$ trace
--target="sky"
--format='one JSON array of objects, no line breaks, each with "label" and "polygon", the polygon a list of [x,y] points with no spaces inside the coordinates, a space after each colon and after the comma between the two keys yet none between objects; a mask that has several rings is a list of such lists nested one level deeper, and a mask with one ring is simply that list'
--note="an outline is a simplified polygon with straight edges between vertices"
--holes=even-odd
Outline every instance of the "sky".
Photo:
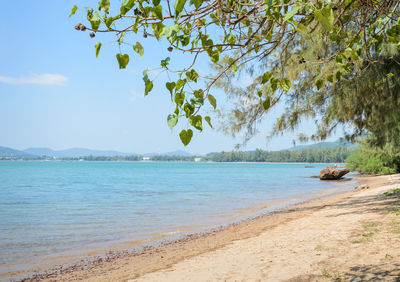
[{"label": "sky", "polygon": [[[145,49],[144,58],[139,58],[129,46],[122,46],[122,52],[130,54],[131,60],[126,70],[119,70],[115,55],[119,50],[112,34],[98,34],[93,40],[87,32],[76,31],[73,26],[79,22],[85,23],[83,6],[95,7],[98,1],[54,1],[46,0],[36,1],[20,0],[17,5],[14,1],[3,1],[0,22],[1,45],[0,43],[0,145],[20,149],[35,147],[48,147],[54,149],[62,149],[78,147],[102,150],[116,150],[124,152],[141,153],[155,152],[159,153],[177,150],[184,150],[191,153],[201,154],[218,151],[231,151],[235,145],[243,141],[243,137],[232,138],[219,131],[209,129],[207,125],[202,133],[195,131],[192,142],[185,148],[179,140],[179,127],[172,131],[167,127],[166,118],[174,109],[164,85],[166,79],[162,75],[156,80],[154,90],[147,96],[143,97],[144,87],[142,79],[142,70],[159,66],[160,60],[170,56],[172,62],[179,64],[187,62],[187,58],[176,51],[169,53],[166,45],[149,38],[145,40],[138,35]],[[266,137],[272,128],[273,122],[282,110],[282,106],[272,112],[259,127],[259,132],[242,150],[258,149],[277,150],[291,147],[298,132],[288,133],[268,141]],[[299,132],[311,133],[313,129],[313,122],[304,122]],[[103,44],[99,57],[95,58],[94,45],[100,40]],[[199,69],[206,74],[209,68],[207,60],[201,60]],[[74,3],[81,8],[72,18],[68,17]],[[223,98],[225,94],[215,89],[217,97]],[[341,136],[339,132],[328,140],[335,140]],[[138,39],[134,37],[127,37],[127,41],[134,42]],[[224,103],[224,99],[219,99],[219,103]]]}]

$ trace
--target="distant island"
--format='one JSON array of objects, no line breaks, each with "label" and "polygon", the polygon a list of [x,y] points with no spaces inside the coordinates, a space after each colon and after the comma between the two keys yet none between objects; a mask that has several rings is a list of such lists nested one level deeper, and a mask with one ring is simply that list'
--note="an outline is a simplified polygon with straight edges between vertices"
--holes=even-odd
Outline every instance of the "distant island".
[{"label": "distant island", "polygon": [[276,151],[268,151],[260,149],[248,151],[214,152],[204,155],[194,155],[184,151],[177,151],[162,153],[154,153],[140,154],[126,153],[115,151],[105,151],[80,148],[74,148],[63,150],[53,150],[49,148],[31,148],[21,151],[6,147],[0,147],[0,160],[45,160],[52,161],[56,160],[67,161],[192,161],[215,162],[300,162],[319,163],[330,162],[343,163],[357,145],[339,139],[338,141],[332,142],[320,142],[315,144],[296,146],[288,149]]}]

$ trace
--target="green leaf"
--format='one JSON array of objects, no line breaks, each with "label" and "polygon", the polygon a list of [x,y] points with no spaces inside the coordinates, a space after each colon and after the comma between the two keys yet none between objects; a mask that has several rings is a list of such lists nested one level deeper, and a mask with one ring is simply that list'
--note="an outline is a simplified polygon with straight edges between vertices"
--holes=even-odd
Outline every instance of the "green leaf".
[{"label": "green leaf", "polygon": [[201,5],[203,2],[203,0],[193,0],[193,3],[196,9],[198,9]]},{"label": "green leaf", "polygon": [[148,79],[145,83],[145,94],[144,94],[145,96],[149,94],[148,93],[153,89],[153,83],[152,81]]},{"label": "green leaf", "polygon": [[179,92],[175,94],[174,100],[177,105],[182,106],[185,99],[185,93],[181,92]]},{"label": "green leaf", "polygon": [[168,89],[172,96],[173,89],[175,88],[176,84],[175,82],[167,82],[166,84],[166,88]]},{"label": "green leaf", "polygon": [[198,115],[194,116],[190,116],[189,118],[189,122],[192,126],[200,131],[204,130],[203,129],[202,120],[202,116]]},{"label": "green leaf", "polygon": [[236,64],[233,64],[231,67],[233,73],[236,74],[238,69]]},{"label": "green leaf", "polygon": [[219,53],[220,52],[217,51],[213,52],[211,55],[210,53],[210,58],[213,63],[218,63],[219,59]]},{"label": "green leaf", "polygon": [[190,71],[186,72],[186,75],[188,79],[192,81],[197,82],[197,78],[199,77],[198,73],[193,69]]},{"label": "green leaf", "polygon": [[121,15],[124,15],[132,9],[136,2],[136,0],[130,0],[126,1],[123,5],[121,5],[120,11]]},{"label": "green leaf", "polygon": [[324,85],[324,81],[322,80],[317,80],[316,82],[316,86],[319,91]]},{"label": "green leaf", "polygon": [[201,89],[197,90],[193,90],[195,91],[193,93],[196,98],[204,98],[204,91]]},{"label": "green leaf", "polygon": [[193,105],[204,105],[204,99],[202,98],[191,98],[190,101]]},{"label": "green leaf", "polygon": [[96,58],[98,57],[102,44],[99,42],[95,44],[95,48]]},{"label": "green leaf", "polygon": [[152,0],[152,2],[154,6],[158,6],[160,4],[160,0]]},{"label": "green leaf", "polygon": [[172,26],[168,26],[164,27],[164,33],[168,41],[173,42],[175,41],[180,29],[179,25],[176,24]]},{"label": "green leaf", "polygon": [[77,5],[74,5],[72,9],[71,14],[68,16],[70,17],[74,15],[78,9]]},{"label": "green leaf", "polygon": [[105,23],[107,27],[111,27],[111,26],[113,23],[117,18],[115,17],[107,17],[109,18],[105,19]]},{"label": "green leaf", "polygon": [[265,72],[262,77],[262,79],[261,83],[264,84],[269,81],[269,80],[272,76],[273,75],[269,72]]},{"label": "green leaf", "polygon": [[167,123],[170,129],[172,130],[176,125],[178,121],[178,116],[175,114],[172,114],[168,115],[167,119]]},{"label": "green leaf", "polygon": [[342,77],[342,73],[339,71],[337,71],[335,75],[337,80],[340,81],[341,77]]},{"label": "green leaf", "polygon": [[184,6],[186,2],[186,0],[176,0],[174,4],[175,14],[175,18],[179,18],[181,13],[183,10]]},{"label": "green leaf", "polygon": [[108,0],[100,0],[99,3],[99,10],[101,10],[105,12],[105,13],[109,13],[110,3],[110,1]]},{"label": "green leaf", "polygon": [[333,83],[334,80],[333,75],[329,75],[327,78],[328,81],[332,83]]},{"label": "green leaf", "polygon": [[152,28],[153,32],[157,39],[158,40],[160,40],[162,37],[164,33],[164,30],[165,26],[161,23],[154,23],[153,25],[152,23]]},{"label": "green leaf", "polygon": [[330,31],[333,29],[334,17],[333,11],[331,7],[327,6],[328,7],[324,7],[321,11],[316,10],[315,12],[314,10],[314,16],[317,21],[321,24],[326,31]]},{"label": "green leaf", "polygon": [[165,68],[169,65],[170,57],[165,58],[167,59],[161,60],[161,67],[164,68]]},{"label": "green leaf", "polygon": [[119,54],[116,55],[117,60],[119,64],[119,68],[121,69],[125,69],[129,62],[129,55],[127,54],[123,54],[123,55],[119,53]]},{"label": "green leaf", "polygon": [[288,91],[289,91],[291,87],[291,83],[290,80],[289,80],[285,78],[280,80],[280,85],[283,90],[287,92]]},{"label": "green leaf", "polygon": [[266,99],[263,103],[263,106],[264,110],[268,110],[270,108],[271,104],[271,97],[269,96],[268,95]]},{"label": "green leaf", "polygon": [[186,79],[179,79],[176,84],[176,90],[178,90],[182,88],[186,83]]},{"label": "green leaf", "polygon": [[186,130],[182,130],[179,135],[181,140],[185,147],[186,146],[190,143],[190,142],[193,136],[193,131],[190,129],[189,128],[186,132]]},{"label": "green leaf", "polygon": [[212,129],[213,127],[211,123],[211,118],[208,116],[207,116],[204,118],[205,120]]},{"label": "green leaf", "polygon": [[283,21],[284,19],[284,23],[285,22],[289,20],[299,11],[301,7],[299,6],[295,6],[297,7],[292,8],[292,10],[284,16]]},{"label": "green leaf", "polygon": [[188,103],[185,103],[184,108],[185,113],[186,111],[186,117],[188,118],[193,114],[195,109],[194,106]]},{"label": "green leaf", "polygon": [[271,88],[274,93],[277,89],[278,83],[278,79],[276,79],[272,78],[270,81]]},{"label": "green leaf", "polygon": [[133,50],[140,55],[140,58],[142,58],[144,54],[144,49],[140,43],[138,42],[137,41],[136,45],[133,46]]},{"label": "green leaf", "polygon": [[101,22],[100,21],[99,13],[96,11],[95,11],[90,20],[91,26],[93,30],[97,31],[99,27]]},{"label": "green leaf", "polygon": [[214,96],[210,94],[208,95],[208,99],[210,103],[214,108],[215,110],[216,108],[216,100]]},{"label": "green leaf", "polygon": [[154,16],[160,20],[163,20],[162,10],[162,6],[160,5],[157,6],[152,9],[152,12],[153,16]]}]

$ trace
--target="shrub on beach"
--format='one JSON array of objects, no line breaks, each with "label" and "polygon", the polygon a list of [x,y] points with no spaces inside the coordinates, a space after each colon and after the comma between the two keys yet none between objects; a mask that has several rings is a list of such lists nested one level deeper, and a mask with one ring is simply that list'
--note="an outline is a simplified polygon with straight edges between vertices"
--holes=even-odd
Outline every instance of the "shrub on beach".
[{"label": "shrub on beach", "polygon": [[400,152],[396,152],[389,148],[373,148],[367,145],[362,145],[353,152],[349,156],[346,161],[346,167],[352,171],[359,171],[360,173],[375,174],[392,174],[400,171]]}]

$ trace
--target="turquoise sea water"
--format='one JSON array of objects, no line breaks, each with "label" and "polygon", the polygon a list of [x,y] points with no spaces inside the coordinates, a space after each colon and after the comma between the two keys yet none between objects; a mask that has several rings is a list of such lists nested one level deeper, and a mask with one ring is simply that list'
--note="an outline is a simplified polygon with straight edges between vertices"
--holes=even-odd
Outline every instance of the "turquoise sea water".
[{"label": "turquoise sea water", "polygon": [[71,262],[78,259],[83,255],[96,251],[102,252],[108,249],[129,248],[138,243],[149,244],[154,240],[202,230],[268,212],[288,204],[320,195],[349,189],[351,185],[347,181],[335,186],[330,182],[323,182],[309,176],[316,175],[328,164],[313,164],[313,168],[305,168],[305,164],[231,163],[128,162],[0,162],[0,274],[18,271],[46,264]]}]

